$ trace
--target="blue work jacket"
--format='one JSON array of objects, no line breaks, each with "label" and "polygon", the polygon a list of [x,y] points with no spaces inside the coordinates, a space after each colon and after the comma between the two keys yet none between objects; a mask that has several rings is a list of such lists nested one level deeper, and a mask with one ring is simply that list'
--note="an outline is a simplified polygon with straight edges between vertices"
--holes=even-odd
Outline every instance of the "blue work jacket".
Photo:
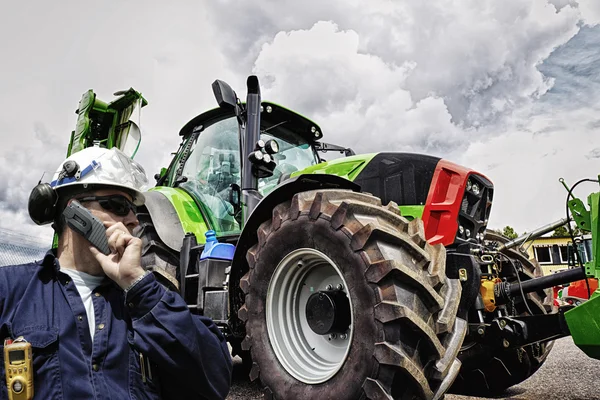
[{"label": "blue work jacket", "polygon": [[4,369],[4,339],[22,336],[32,345],[34,380],[34,399],[224,399],[230,389],[232,364],[226,341],[214,323],[208,318],[192,315],[181,296],[166,289],[157,282],[153,274],[148,274],[126,293],[110,280],[96,288],[92,297],[95,311],[95,334],[91,339],[83,303],[71,278],[60,271],[58,261],[52,252],[48,252],[43,261],[21,265],[0,267],[0,394],[0,399],[7,399],[6,377]]}]

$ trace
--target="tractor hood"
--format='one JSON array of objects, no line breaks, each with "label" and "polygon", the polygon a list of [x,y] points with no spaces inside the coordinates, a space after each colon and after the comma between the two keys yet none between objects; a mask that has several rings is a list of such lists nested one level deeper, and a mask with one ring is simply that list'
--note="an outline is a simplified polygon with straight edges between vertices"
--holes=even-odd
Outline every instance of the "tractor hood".
[{"label": "tractor hood", "polygon": [[318,164],[293,173],[291,177],[303,174],[330,174],[337,175],[360,185],[362,192],[370,193],[381,199],[383,204],[393,202],[398,205],[403,216],[410,218],[423,218],[427,239],[432,243],[441,243],[447,246],[464,242],[479,242],[483,240],[483,235],[491,209],[493,193],[493,185],[487,177],[475,171],[434,156],[410,153],[391,153],[387,152],[352,156]]}]

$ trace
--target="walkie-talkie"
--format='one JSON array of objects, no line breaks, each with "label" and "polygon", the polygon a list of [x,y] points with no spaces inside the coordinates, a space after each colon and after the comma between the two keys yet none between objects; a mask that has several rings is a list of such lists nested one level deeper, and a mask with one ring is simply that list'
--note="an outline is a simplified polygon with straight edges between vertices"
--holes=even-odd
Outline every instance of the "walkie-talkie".
[{"label": "walkie-talkie", "polygon": [[111,253],[106,235],[106,229],[100,220],[93,216],[89,210],[84,207],[76,200],[72,200],[62,213],[69,227],[84,237],[101,252],[106,255]]}]

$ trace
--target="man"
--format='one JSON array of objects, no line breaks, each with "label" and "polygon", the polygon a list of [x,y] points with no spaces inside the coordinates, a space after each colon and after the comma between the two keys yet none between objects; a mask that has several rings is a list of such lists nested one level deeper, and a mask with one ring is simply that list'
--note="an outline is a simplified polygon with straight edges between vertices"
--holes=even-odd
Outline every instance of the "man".
[{"label": "man", "polygon": [[[157,282],[154,275],[141,268],[141,239],[132,236],[132,230],[139,224],[133,210],[145,201],[141,189],[148,183],[143,169],[117,149],[93,147],[77,152],[60,165],[51,184],[38,185],[30,197],[30,215],[38,224],[54,222],[53,226],[59,236],[57,251],[49,251],[41,262],[0,268],[0,345],[7,339],[21,338],[31,344],[33,356],[33,388],[36,399],[217,399],[226,397],[230,386],[232,362],[224,337],[210,319],[192,315],[181,296],[166,289]],[[104,224],[111,254],[107,255],[100,252],[82,236],[68,226],[62,212],[75,199]],[[3,361],[0,365],[0,399],[7,398],[6,373]]]}]

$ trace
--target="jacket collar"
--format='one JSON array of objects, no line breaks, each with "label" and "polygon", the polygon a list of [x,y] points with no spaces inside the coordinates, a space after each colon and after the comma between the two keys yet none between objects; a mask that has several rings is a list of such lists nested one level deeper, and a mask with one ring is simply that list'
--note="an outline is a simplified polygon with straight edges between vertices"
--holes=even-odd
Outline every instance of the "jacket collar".
[{"label": "jacket collar", "polygon": [[[60,266],[58,258],[56,256],[56,249],[52,249],[47,252],[42,260],[37,262],[41,267],[39,271],[40,274],[47,274],[51,272],[53,276],[57,276],[58,272],[60,272]],[[118,289],[121,290],[119,286],[110,279],[106,278],[104,282],[99,286],[113,286]],[[63,272],[62,276],[67,276]]]}]

